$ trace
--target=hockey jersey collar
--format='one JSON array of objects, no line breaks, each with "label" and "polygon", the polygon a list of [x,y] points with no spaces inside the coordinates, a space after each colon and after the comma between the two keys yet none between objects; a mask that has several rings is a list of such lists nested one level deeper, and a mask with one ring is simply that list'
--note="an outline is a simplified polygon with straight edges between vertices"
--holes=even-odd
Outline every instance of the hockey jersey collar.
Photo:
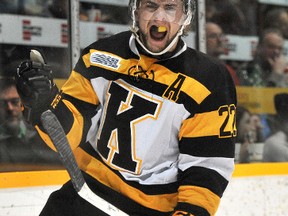
[{"label": "hockey jersey collar", "polygon": [[132,52],[138,56],[140,57],[140,54],[143,54],[160,60],[164,60],[177,57],[178,56],[184,52],[187,48],[187,44],[181,39],[179,41],[175,50],[175,51],[164,54],[160,56],[152,56],[149,54],[144,51],[146,50],[141,49],[141,47],[140,45],[136,45],[138,44],[137,42],[134,34],[131,34],[131,36],[129,42],[129,46]]}]

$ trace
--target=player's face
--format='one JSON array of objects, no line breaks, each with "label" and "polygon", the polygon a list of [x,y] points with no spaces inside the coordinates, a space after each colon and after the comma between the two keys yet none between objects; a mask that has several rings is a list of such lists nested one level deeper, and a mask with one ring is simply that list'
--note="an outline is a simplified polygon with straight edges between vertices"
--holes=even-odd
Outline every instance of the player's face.
[{"label": "player's face", "polygon": [[[152,52],[160,52],[166,48],[170,43],[176,35],[184,21],[186,17],[183,10],[183,4],[182,0],[141,0],[138,8],[136,12],[136,20],[138,24],[139,30],[140,39],[145,46]],[[174,49],[176,45],[175,46],[171,49]]]}]

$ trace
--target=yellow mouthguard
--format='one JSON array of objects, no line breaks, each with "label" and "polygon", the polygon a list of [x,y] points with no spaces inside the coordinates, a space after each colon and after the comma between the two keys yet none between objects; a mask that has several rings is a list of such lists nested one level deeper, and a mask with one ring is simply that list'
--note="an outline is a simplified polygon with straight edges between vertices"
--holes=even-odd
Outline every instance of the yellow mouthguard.
[{"label": "yellow mouthguard", "polygon": [[158,28],[158,32],[165,32],[166,31],[166,27],[164,26],[159,26]]}]

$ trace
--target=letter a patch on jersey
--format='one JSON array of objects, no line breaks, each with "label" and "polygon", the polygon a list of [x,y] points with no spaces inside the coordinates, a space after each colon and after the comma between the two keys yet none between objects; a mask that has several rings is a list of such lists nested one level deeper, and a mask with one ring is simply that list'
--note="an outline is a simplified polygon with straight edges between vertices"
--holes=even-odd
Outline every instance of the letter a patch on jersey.
[{"label": "letter a patch on jersey", "polygon": [[186,77],[180,74],[179,74],[177,78],[169,87],[165,92],[163,96],[163,97],[173,101],[176,102],[178,100],[180,92],[181,92],[181,88],[186,78]]}]

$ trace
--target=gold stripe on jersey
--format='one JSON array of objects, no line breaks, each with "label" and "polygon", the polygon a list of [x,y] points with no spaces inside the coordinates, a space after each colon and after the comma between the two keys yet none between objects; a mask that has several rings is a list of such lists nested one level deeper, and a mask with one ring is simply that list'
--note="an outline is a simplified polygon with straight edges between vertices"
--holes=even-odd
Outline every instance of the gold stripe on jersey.
[{"label": "gold stripe on jersey", "polygon": [[[131,71],[132,76],[134,71],[139,71],[141,66],[142,71],[143,70],[148,71],[147,75],[149,73],[148,69],[155,61],[156,63],[156,59],[147,57],[142,55],[141,55],[139,60],[137,59],[124,59],[119,56],[106,52],[93,49],[90,49],[90,52],[82,57],[82,59],[86,67],[88,68],[92,66],[96,66],[105,69],[109,71],[113,71],[118,73],[128,75],[128,71],[132,69],[133,67],[133,71]],[[109,66],[109,64],[105,62],[105,60],[104,59],[100,60],[97,62],[92,62],[91,58],[91,54],[92,55],[96,53],[100,55],[105,55],[106,58],[108,62],[110,58],[111,59],[118,59],[116,60],[120,62],[119,63],[113,67]],[[151,76],[148,77],[152,79],[152,74],[150,73]]]},{"label": "gold stripe on jersey", "polygon": [[[183,137],[187,137],[194,138],[198,137],[217,136],[221,138],[225,138],[235,136],[235,112],[231,112],[232,109],[228,107],[235,107],[235,105],[231,105],[227,106],[222,106],[217,110],[205,113],[196,114],[191,118],[184,121],[179,134],[180,139]],[[227,111],[221,112],[219,110],[224,110],[222,108]],[[213,124],[210,123],[213,122]]]},{"label": "gold stripe on jersey", "polygon": [[159,211],[166,212],[173,211],[173,210],[177,203],[177,197],[178,193],[167,194],[157,195],[148,195],[137,189],[127,184],[118,176],[112,171],[98,160],[87,153],[80,148],[75,149],[75,155],[81,169],[86,172],[98,181],[108,187],[112,188],[125,196],[126,196],[138,203],[146,207]]},{"label": "gold stripe on jersey", "polygon": [[180,186],[178,190],[179,193],[178,198],[178,202],[182,202],[191,204],[202,207],[208,211],[210,215],[215,215],[215,214],[220,203],[220,197],[215,194],[206,188],[194,186]]},{"label": "gold stripe on jersey", "polygon": [[[199,104],[207,97],[212,93],[202,84],[195,79],[186,76],[185,82],[184,83],[181,89],[181,90],[187,94],[192,98]],[[191,92],[191,88],[193,89]]]},{"label": "gold stripe on jersey", "polygon": [[44,132],[36,125],[35,127],[39,134],[39,135],[48,146],[55,151],[57,151],[51,140],[49,136]]},{"label": "gold stripe on jersey", "polygon": [[[163,95],[164,95],[165,98],[171,99],[176,102],[178,98],[177,95],[174,100],[171,98],[173,98],[168,91],[174,92],[171,94],[177,94],[178,96],[180,92],[178,89],[180,88],[181,91],[184,92],[192,98],[199,104],[208,96],[212,93],[206,88],[206,87],[196,80],[181,73],[182,72],[176,73],[172,71],[161,65],[154,64],[150,69],[155,71],[155,81],[169,86],[166,91]],[[169,97],[165,96],[167,94],[172,97]],[[193,89],[193,91],[190,90]]]},{"label": "gold stripe on jersey", "polygon": [[[168,86],[167,91],[172,91],[167,94],[172,97],[166,97],[164,92],[164,97],[174,101],[177,101],[180,90],[188,95],[192,98],[199,104],[211,93],[205,86],[196,80],[181,73],[182,72],[176,73],[163,66],[159,64],[154,64],[157,60],[143,55],[141,55],[139,60],[137,59],[124,59],[116,55],[109,53],[97,50],[91,49],[89,53],[83,56],[82,58],[86,67],[97,66],[104,69],[127,75],[129,70],[134,69],[131,73],[133,76],[133,72],[137,71],[141,67],[142,70],[146,71],[146,75],[148,75],[148,79],[153,79],[157,82]],[[113,58],[120,62],[113,67],[108,66],[106,65],[110,65],[103,60],[103,64],[99,59],[99,63],[91,62],[91,54],[96,53],[105,55],[107,59]],[[176,94],[175,99],[170,95],[172,94]],[[190,89],[193,88],[193,91]]]},{"label": "gold stripe on jersey", "polygon": [[[66,100],[62,100],[62,101],[74,115],[74,121],[72,126],[69,132],[66,136],[70,145],[72,149],[75,149],[80,143],[83,135],[82,133],[84,125],[84,121],[82,116],[80,112],[74,107],[72,103]],[[41,130],[37,125],[36,128],[38,131],[40,136],[49,147],[56,151],[56,149],[54,146],[54,145],[48,135]]]},{"label": "gold stripe on jersey", "polygon": [[76,98],[83,101],[96,105],[99,104],[99,101],[93,88],[90,81],[85,78],[75,71],[72,71],[70,76],[69,78],[63,86],[61,90],[66,94],[71,95]]}]

